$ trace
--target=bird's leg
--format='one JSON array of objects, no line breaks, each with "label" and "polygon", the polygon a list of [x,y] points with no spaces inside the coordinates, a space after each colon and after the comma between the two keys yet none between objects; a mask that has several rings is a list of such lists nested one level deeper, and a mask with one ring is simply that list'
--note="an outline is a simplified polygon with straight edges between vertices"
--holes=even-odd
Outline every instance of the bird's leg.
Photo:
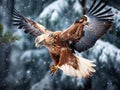
[{"label": "bird's leg", "polygon": [[49,66],[51,70],[51,74],[54,75],[55,72],[58,72],[58,66],[56,65],[57,66],[53,65],[54,66],[51,65]]},{"label": "bird's leg", "polygon": [[49,66],[51,70],[51,74],[53,75],[54,73],[58,71],[58,65],[59,59],[59,55],[54,53],[50,52],[50,56],[51,56],[54,62],[54,65],[53,66]]}]

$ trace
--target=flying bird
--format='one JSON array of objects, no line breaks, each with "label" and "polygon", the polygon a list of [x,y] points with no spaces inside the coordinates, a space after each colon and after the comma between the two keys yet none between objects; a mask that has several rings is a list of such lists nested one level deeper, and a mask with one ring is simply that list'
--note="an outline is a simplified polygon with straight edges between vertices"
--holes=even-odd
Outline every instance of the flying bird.
[{"label": "flying bird", "polygon": [[93,46],[99,38],[100,38],[107,33],[107,32],[112,25],[112,21],[113,21],[112,17],[113,15],[111,12],[111,8],[107,8],[106,10],[106,6],[108,2],[106,1],[100,0],[98,3],[97,0],[94,0],[93,3],[85,15],[81,18],[77,20],[70,26],[66,29],[62,31],[62,30],[57,31],[53,32],[53,31],[48,29],[42,25],[21,15],[15,8],[14,6],[15,2],[16,1],[12,0],[8,3],[7,7],[10,15],[11,15],[12,19],[11,22],[12,20],[13,25],[18,26],[19,29],[24,29],[24,32],[29,34],[35,37],[35,45],[38,47],[44,46],[47,48],[54,63],[54,65],[50,67],[52,75],[60,69],[67,75],[80,78],[87,78],[91,76],[95,71],[95,69],[94,67],[96,66],[93,61],[86,59],[77,55],[76,52],[81,52],[87,50]]}]

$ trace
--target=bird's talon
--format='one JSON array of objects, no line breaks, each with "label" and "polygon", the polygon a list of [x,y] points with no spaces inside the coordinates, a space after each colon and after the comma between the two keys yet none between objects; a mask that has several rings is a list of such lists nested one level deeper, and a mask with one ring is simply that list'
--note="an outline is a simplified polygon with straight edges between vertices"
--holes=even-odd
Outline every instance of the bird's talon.
[{"label": "bird's talon", "polygon": [[54,66],[49,66],[51,70],[51,74],[54,75],[55,72],[58,72],[58,66],[56,66],[52,65]]}]

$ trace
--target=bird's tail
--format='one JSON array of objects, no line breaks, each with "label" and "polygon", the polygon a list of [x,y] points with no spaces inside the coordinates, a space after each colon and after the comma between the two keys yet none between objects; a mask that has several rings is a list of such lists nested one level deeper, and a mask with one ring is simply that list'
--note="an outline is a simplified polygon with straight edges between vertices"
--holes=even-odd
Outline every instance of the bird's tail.
[{"label": "bird's tail", "polygon": [[80,78],[86,78],[90,77],[93,73],[94,71],[95,73],[95,71],[94,67],[97,66],[93,63],[94,62],[87,59],[81,57],[75,56],[77,60],[78,68],[77,69],[73,68],[73,66],[66,64],[65,64],[60,67],[59,68],[67,75]]}]

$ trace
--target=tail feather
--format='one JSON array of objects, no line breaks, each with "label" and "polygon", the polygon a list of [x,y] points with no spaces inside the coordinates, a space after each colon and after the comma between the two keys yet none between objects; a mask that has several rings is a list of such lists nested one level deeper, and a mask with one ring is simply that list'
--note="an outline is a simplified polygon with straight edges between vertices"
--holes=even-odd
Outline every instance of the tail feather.
[{"label": "tail feather", "polygon": [[76,57],[78,64],[78,68],[76,69],[71,66],[72,65],[65,64],[59,67],[65,74],[71,76],[81,78],[87,78],[93,75],[91,74],[96,71],[95,70],[94,67],[97,66],[93,63],[94,62],[87,59],[80,57],[76,56]]}]

